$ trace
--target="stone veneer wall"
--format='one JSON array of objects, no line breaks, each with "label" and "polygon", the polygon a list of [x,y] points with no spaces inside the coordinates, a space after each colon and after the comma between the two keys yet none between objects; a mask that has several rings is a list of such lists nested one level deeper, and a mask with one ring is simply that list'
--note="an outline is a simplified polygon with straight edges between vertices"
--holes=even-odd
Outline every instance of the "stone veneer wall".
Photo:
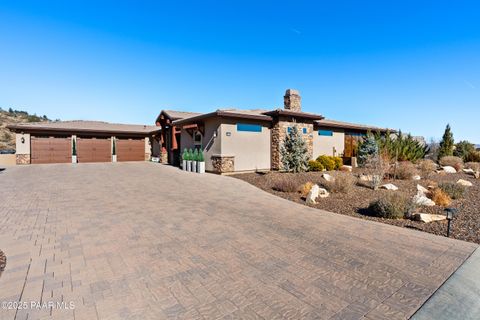
[{"label": "stone veneer wall", "polygon": [[[284,121],[279,121],[273,124],[271,131],[271,166],[273,170],[280,170],[284,168],[281,162],[281,158],[280,149],[287,135],[287,128],[290,127],[297,126],[302,134],[302,136],[307,145],[308,154],[310,159],[313,157],[313,124],[305,123],[300,123]],[[303,128],[307,128],[307,134],[303,134]]]},{"label": "stone veneer wall", "polygon": [[213,168],[215,173],[223,173],[234,172],[234,156],[213,155],[211,158]]},{"label": "stone veneer wall", "polygon": [[30,164],[31,162],[31,158],[30,154],[16,154],[16,164],[19,165]]}]

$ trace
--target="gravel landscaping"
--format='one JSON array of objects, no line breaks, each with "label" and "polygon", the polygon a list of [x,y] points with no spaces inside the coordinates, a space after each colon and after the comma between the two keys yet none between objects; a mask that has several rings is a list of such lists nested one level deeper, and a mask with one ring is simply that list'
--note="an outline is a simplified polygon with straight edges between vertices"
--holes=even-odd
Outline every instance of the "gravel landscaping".
[{"label": "gravel landscaping", "polygon": [[[472,176],[464,173],[446,174],[433,173],[428,180],[384,180],[383,184],[391,183],[398,187],[399,191],[383,190],[374,190],[355,183],[346,193],[338,192],[332,193],[326,198],[318,198],[316,204],[310,205],[316,208],[351,216],[418,230],[444,236],[446,235],[447,221],[441,221],[426,223],[404,219],[386,219],[369,216],[367,208],[371,202],[389,193],[401,193],[412,198],[417,192],[417,183],[425,187],[430,184],[448,182],[456,183],[460,178],[472,182],[473,186],[467,188],[462,198],[452,200],[450,207],[458,209],[458,213],[452,222],[451,237],[480,244],[480,181]],[[233,176],[268,192],[289,200],[305,204],[305,197],[298,191],[298,187],[308,182],[320,185],[325,184],[325,179],[321,176],[326,172],[285,173],[270,172],[268,173],[252,173],[238,174]],[[438,206],[427,207],[422,206],[416,209],[417,212],[437,214],[444,214],[444,207]],[[363,173],[357,168],[353,173],[343,172],[327,172],[332,175],[350,175],[357,176]],[[278,186],[287,183],[288,192],[278,191]]]}]

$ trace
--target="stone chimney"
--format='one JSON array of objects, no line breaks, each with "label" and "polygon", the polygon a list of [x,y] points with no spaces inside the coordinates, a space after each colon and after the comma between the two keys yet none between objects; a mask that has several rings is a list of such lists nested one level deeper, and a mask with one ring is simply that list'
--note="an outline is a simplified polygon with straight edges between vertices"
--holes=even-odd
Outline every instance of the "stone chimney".
[{"label": "stone chimney", "polygon": [[284,109],[293,111],[297,112],[301,112],[301,98],[298,90],[291,89],[287,89],[284,98]]}]

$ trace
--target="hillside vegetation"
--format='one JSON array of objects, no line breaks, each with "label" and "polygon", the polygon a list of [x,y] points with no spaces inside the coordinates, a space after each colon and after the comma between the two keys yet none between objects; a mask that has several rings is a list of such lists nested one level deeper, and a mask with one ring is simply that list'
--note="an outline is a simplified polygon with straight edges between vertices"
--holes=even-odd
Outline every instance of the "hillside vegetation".
[{"label": "hillside vegetation", "polygon": [[15,134],[5,127],[10,124],[22,123],[35,122],[40,122],[51,121],[46,115],[38,116],[35,114],[32,115],[25,111],[17,110],[13,110],[11,107],[7,110],[0,108],[0,150],[15,150]]}]

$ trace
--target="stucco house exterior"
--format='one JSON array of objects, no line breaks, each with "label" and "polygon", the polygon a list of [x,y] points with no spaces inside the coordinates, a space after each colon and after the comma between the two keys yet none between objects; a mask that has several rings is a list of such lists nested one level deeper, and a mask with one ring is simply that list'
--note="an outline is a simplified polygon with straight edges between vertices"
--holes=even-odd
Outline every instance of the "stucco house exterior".
[{"label": "stucco house exterior", "polygon": [[301,108],[301,98],[298,90],[288,89],[284,96],[284,107],[272,110],[254,110],[220,109],[207,113],[196,113],[162,110],[156,120],[156,125],[162,128],[159,139],[162,162],[179,166],[182,149],[187,148],[198,148],[204,151],[207,171],[224,174],[234,172],[276,170],[282,169],[280,154],[280,147],[289,131],[294,126],[298,126],[307,145],[310,159],[314,159],[320,155],[342,156],[347,164],[351,158],[355,156],[355,147],[359,139],[369,131],[385,133],[389,129],[326,119],[323,115],[303,112]]}]

